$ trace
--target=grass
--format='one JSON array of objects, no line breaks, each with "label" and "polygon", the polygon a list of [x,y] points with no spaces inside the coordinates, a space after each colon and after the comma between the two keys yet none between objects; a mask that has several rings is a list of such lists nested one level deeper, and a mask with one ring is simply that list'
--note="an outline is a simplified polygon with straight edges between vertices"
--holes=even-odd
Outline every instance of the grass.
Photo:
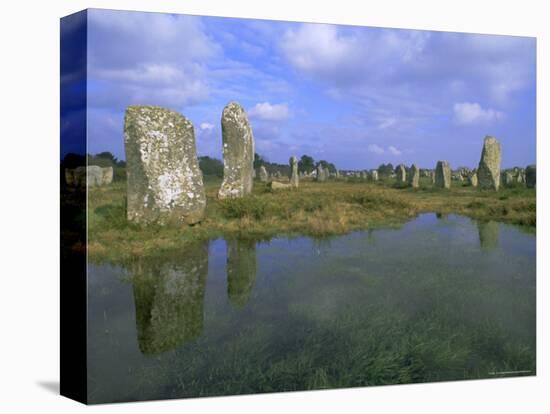
[{"label": "grass", "polygon": [[506,188],[497,192],[483,191],[454,182],[450,190],[435,189],[423,178],[419,189],[397,188],[391,181],[374,183],[358,181],[331,181],[320,183],[303,180],[297,190],[272,193],[264,183],[255,182],[253,193],[241,199],[218,200],[216,195],[221,180],[206,181],[207,207],[204,220],[199,224],[189,227],[138,226],[127,222],[125,214],[125,183],[117,182],[107,187],[92,188],[89,193],[88,236],[88,252],[90,260],[97,262],[122,262],[136,256],[158,256],[181,249],[188,243],[192,241],[229,237],[268,239],[275,236],[300,236],[322,237],[387,226],[397,226],[424,212],[434,212],[444,214],[459,214],[482,220],[492,220],[521,225],[533,232],[536,228],[536,193],[534,189],[520,188]]}]

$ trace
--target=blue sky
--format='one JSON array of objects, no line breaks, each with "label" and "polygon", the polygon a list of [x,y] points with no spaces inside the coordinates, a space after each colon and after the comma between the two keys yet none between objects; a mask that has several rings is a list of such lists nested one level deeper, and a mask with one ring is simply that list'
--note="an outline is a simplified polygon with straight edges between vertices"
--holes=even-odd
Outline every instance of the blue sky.
[{"label": "blue sky", "polygon": [[359,27],[100,10],[91,9],[88,14],[88,152],[110,151],[124,159],[123,120],[125,107],[136,104],[159,105],[181,112],[194,123],[199,155],[221,156],[221,135],[220,118],[224,105],[233,100],[238,101],[247,111],[254,133],[257,152],[273,162],[287,163],[290,156],[306,154],[332,162],[340,169],[367,169],[389,162],[434,167],[438,160],[448,160],[452,167],[478,165],[484,135],[495,135],[502,143],[504,167],[534,163],[536,158],[536,42],[534,38]]}]

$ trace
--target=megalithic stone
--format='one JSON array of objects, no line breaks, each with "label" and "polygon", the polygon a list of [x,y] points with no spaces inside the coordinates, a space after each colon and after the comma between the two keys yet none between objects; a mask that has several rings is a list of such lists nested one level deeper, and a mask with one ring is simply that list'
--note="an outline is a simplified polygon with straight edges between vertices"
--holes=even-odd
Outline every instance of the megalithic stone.
[{"label": "megalithic stone", "polygon": [[292,156],[289,161],[289,162],[291,169],[290,185],[294,188],[298,188],[299,184],[298,163],[298,159],[294,156]]},{"label": "megalithic stone", "polygon": [[246,114],[241,105],[235,102],[231,102],[224,108],[221,119],[223,148],[224,168],[224,176],[222,184],[218,193],[218,198],[222,199],[231,198],[239,198],[250,193],[253,187],[254,140],[252,130]]},{"label": "megalithic stone", "polygon": [[486,136],[485,139],[477,172],[479,187],[483,189],[489,189],[498,191],[500,184],[501,147],[497,139],[491,136]]},{"label": "megalithic stone", "polygon": [[182,223],[193,224],[203,219],[206,204],[206,198],[202,176],[197,157],[193,124],[181,114],[164,108],[151,106],[130,106],[126,109],[124,131],[127,168],[127,217],[129,221],[137,223]]},{"label": "megalithic stone", "polygon": [[451,170],[448,161],[438,161],[436,166],[435,173],[435,187],[449,189],[451,186]]},{"label": "megalithic stone", "polygon": [[259,175],[260,181],[263,182],[267,182],[268,180],[268,174],[266,169],[264,165],[260,166]]},{"label": "megalithic stone", "polygon": [[403,164],[399,164],[396,168],[396,178],[397,182],[402,183],[406,183],[406,172],[405,168]]},{"label": "megalithic stone", "polygon": [[410,169],[409,181],[409,185],[413,188],[417,188],[419,187],[419,183],[420,173],[419,168],[414,164],[413,163]]}]

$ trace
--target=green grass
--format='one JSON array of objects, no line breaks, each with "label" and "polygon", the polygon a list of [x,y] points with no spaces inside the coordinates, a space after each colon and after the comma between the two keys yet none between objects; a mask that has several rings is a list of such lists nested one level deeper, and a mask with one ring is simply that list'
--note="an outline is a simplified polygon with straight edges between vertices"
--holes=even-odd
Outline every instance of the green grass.
[{"label": "green grass", "polygon": [[522,225],[533,232],[536,225],[536,190],[518,187],[502,189],[498,192],[483,191],[454,182],[450,190],[434,189],[428,180],[423,178],[418,189],[406,188],[396,188],[391,181],[379,183],[334,181],[319,183],[303,180],[298,189],[272,193],[264,183],[255,182],[253,193],[241,199],[218,200],[216,194],[221,181],[217,179],[206,180],[207,206],[204,220],[197,225],[176,227],[144,226],[135,225],[127,222],[125,212],[125,184],[117,182],[108,187],[92,188],[89,193],[88,238],[88,252],[92,261],[123,261],[136,255],[145,256],[158,256],[181,248],[190,241],[211,239],[221,237],[242,237],[266,239],[279,235],[292,236],[303,235],[317,237],[344,234],[350,231],[399,225],[424,212],[435,212],[443,214],[461,214],[475,219],[499,221]]}]

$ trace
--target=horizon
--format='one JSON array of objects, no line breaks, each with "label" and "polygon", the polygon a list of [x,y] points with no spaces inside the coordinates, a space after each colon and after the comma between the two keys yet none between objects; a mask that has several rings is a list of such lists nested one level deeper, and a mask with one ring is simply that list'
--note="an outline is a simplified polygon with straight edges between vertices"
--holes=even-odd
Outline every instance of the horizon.
[{"label": "horizon", "polygon": [[306,23],[89,9],[87,21],[88,39],[88,59],[87,74],[88,152],[92,154],[107,151],[124,160],[123,126],[124,112],[128,105],[154,105],[180,112],[194,124],[198,155],[222,159],[221,112],[229,101],[238,101],[247,112],[255,138],[256,152],[272,163],[287,164],[290,156],[311,155],[316,161],[327,160],[341,170],[375,169],[381,164],[415,164],[421,168],[434,168],[438,160],[448,160],[452,168],[478,166],[485,135],[495,136],[502,145],[502,169],[536,164],[536,38]]}]

